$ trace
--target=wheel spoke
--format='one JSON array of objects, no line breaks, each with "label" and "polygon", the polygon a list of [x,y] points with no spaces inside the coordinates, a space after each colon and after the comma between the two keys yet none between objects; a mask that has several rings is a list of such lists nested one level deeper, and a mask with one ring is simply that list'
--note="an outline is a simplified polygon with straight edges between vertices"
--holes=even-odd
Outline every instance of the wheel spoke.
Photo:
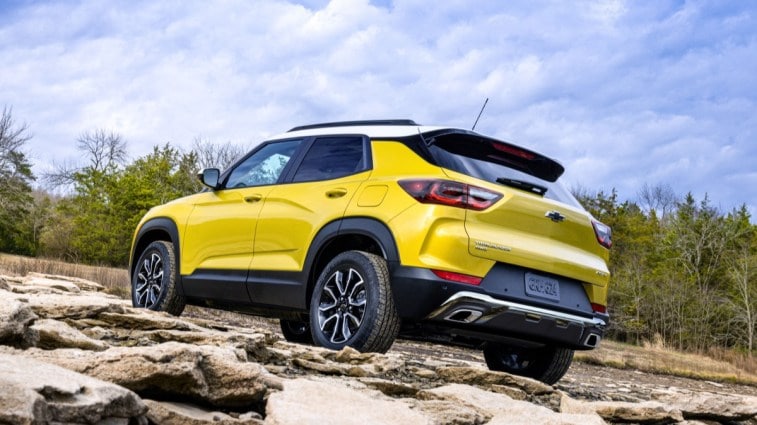
[{"label": "wheel spoke", "polygon": [[342,331],[343,341],[347,341],[352,336],[352,332],[350,328],[348,319],[350,315],[349,314],[345,314],[342,318],[342,324],[341,329]]},{"label": "wheel spoke", "polygon": [[336,322],[334,326],[332,335],[330,339],[331,343],[337,343],[342,341],[337,341],[337,335],[340,331],[341,325],[340,327],[340,323],[341,321],[342,323],[343,319],[339,314],[335,315],[336,319]]},{"label": "wheel spoke", "polygon": [[344,275],[344,273],[340,271],[336,271],[333,276],[334,278],[334,282],[336,286],[336,288],[339,294],[339,296],[344,296],[346,292],[346,287],[342,286],[344,285],[343,281]]},{"label": "wheel spoke", "polygon": [[322,297],[319,306],[319,311],[326,312],[333,309],[337,307],[338,303],[338,299],[335,297],[330,288],[324,288],[324,293],[328,295],[331,299],[331,302],[329,302]]},{"label": "wheel spoke", "polygon": [[[352,322],[355,328],[359,327],[361,323],[361,318],[357,317],[357,316],[350,313],[345,313],[345,318]],[[348,320],[345,320],[345,323],[348,323]]]}]

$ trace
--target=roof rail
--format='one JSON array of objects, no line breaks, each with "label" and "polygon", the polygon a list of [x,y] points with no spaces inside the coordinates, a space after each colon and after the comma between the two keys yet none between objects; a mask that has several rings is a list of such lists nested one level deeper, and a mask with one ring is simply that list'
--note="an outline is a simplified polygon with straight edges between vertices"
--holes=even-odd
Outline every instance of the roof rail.
[{"label": "roof rail", "polygon": [[370,120],[350,121],[334,122],[322,123],[300,126],[295,127],[289,130],[288,132],[321,128],[355,126],[420,126],[417,123],[409,119],[387,119],[383,120]]}]

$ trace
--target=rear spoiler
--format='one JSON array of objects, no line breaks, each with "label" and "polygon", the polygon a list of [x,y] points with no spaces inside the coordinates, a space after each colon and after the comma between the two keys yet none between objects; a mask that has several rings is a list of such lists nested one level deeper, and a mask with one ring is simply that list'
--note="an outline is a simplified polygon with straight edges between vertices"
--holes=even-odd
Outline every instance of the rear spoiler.
[{"label": "rear spoiler", "polygon": [[564,172],[564,167],[556,161],[536,152],[513,144],[488,137],[470,131],[458,129],[445,129],[419,134],[427,146],[436,145],[452,152],[477,159],[500,164],[523,172],[549,182],[555,182]]}]

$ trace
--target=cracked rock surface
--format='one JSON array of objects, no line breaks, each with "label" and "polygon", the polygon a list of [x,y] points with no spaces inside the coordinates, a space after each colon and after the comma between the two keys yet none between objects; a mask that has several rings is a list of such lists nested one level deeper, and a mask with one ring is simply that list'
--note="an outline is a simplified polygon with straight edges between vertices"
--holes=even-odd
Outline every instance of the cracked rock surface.
[{"label": "cracked rock surface", "polygon": [[595,366],[575,365],[565,379],[553,387],[540,382],[486,369],[478,352],[399,340],[388,354],[361,353],[349,348],[337,352],[283,341],[270,322],[260,319],[242,323],[231,315],[191,313],[180,318],[130,307],[130,302],[105,294],[98,283],[59,276],[31,274],[24,277],[0,276],[0,423],[155,424],[516,424],[694,423],[757,424],[757,390],[738,391],[715,384],[702,388],[653,383],[642,374],[623,380],[615,373]]}]

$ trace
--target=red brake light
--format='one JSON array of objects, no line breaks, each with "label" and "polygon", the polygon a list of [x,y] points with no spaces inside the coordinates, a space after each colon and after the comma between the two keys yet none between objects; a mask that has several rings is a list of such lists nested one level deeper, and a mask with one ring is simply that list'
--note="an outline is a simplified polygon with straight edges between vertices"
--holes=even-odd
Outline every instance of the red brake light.
[{"label": "red brake light", "polygon": [[605,314],[607,313],[607,308],[606,306],[594,303],[591,303],[592,309],[595,312]]},{"label": "red brake light", "polygon": [[499,143],[491,143],[491,146],[497,150],[528,160],[532,160],[536,157],[533,153],[526,151],[510,145]]},{"label": "red brake light", "polygon": [[431,270],[435,275],[443,279],[455,282],[473,285],[477,286],[481,283],[482,279],[478,277],[469,275],[446,271],[438,270]]},{"label": "red brake light", "polygon": [[592,220],[592,224],[594,229],[597,240],[600,244],[606,248],[610,249],[612,245],[612,232],[610,227],[596,220]]},{"label": "red brake light", "polygon": [[458,182],[445,180],[403,180],[398,182],[401,187],[416,200],[421,203],[445,205],[455,207],[480,211],[489,207],[502,198],[502,194],[487,189]]}]

